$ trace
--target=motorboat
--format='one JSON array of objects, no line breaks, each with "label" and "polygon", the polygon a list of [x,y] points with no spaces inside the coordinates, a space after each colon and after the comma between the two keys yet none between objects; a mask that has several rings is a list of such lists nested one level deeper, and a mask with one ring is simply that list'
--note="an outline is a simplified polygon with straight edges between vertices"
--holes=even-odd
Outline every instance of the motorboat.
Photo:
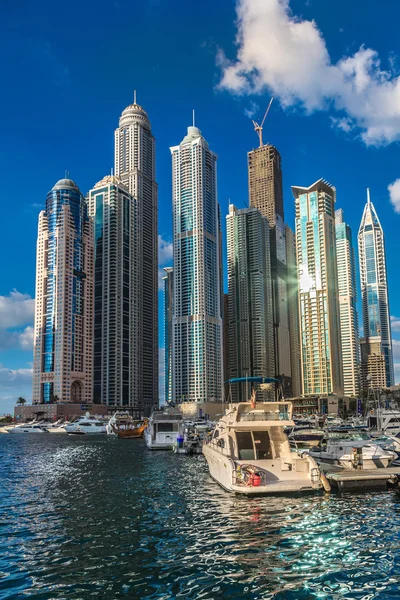
[{"label": "motorboat", "polygon": [[342,418],[332,415],[327,415],[325,421],[325,427],[329,429],[329,428],[333,428],[342,426],[344,422]]},{"label": "motorboat", "polygon": [[289,441],[291,445],[300,448],[309,448],[319,445],[325,434],[324,430],[308,428],[310,429],[295,427],[288,435]]},{"label": "motorboat", "polygon": [[316,459],[320,463],[333,464],[348,469],[362,469],[367,470],[387,467],[398,457],[392,450],[384,449],[374,441],[368,433],[355,430],[332,430],[326,432],[325,436],[318,447],[313,448],[309,451],[309,455]]},{"label": "motorboat", "polygon": [[378,445],[383,449],[395,452],[398,459],[400,456],[400,434],[396,434],[396,436],[388,435],[381,435],[372,438],[374,443]]},{"label": "motorboat", "polygon": [[369,430],[377,434],[394,435],[400,433],[400,410],[377,408],[369,413],[367,417],[367,425]]},{"label": "motorboat", "polygon": [[248,495],[261,494],[270,494],[318,490],[324,485],[324,479],[314,459],[310,456],[297,450],[291,450],[288,438],[284,431],[285,427],[293,428],[292,411],[292,402],[286,401],[256,403],[254,394],[251,401],[230,405],[225,414],[217,423],[212,434],[203,444],[203,453],[207,461],[211,477],[225,489],[231,492]]},{"label": "motorboat", "polygon": [[202,447],[205,437],[210,434],[214,426],[215,425],[208,422],[201,421],[199,422],[183,422],[178,436],[172,447],[173,451],[178,454],[185,454],[190,455],[202,453]]},{"label": "motorboat", "polygon": [[85,433],[92,434],[105,434],[107,431],[106,427],[106,423],[102,421],[95,416],[91,415],[87,412],[85,416],[81,417],[70,423],[65,425],[64,428],[67,433],[75,433],[75,430],[81,431]]},{"label": "motorboat", "polygon": [[47,431],[50,433],[55,434],[61,433],[65,434],[66,432],[66,425],[70,424],[69,421],[68,421],[59,420],[47,427]]},{"label": "motorboat", "polygon": [[37,421],[32,423],[24,423],[18,424],[12,427],[7,428],[8,433],[12,434],[33,433],[47,433],[47,430],[41,426]]},{"label": "motorboat", "polygon": [[144,437],[147,447],[152,450],[158,449],[161,450],[171,450],[173,445],[176,441],[179,434],[183,418],[181,413],[171,408],[167,408],[165,409],[161,409],[153,410],[146,427],[144,431]]}]

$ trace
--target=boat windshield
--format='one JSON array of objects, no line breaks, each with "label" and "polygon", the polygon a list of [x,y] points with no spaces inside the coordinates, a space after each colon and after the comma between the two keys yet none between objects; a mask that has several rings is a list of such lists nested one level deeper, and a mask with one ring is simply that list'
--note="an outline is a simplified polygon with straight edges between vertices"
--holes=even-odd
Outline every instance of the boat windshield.
[{"label": "boat windshield", "polygon": [[276,409],[272,410],[249,409],[242,412],[241,411],[240,418],[241,421],[285,421],[289,420],[288,407],[286,404],[278,404]]},{"label": "boat windshield", "polygon": [[355,441],[366,440],[370,440],[370,436],[366,433],[362,432],[331,432],[329,435],[329,439],[341,440],[345,441],[346,440]]}]

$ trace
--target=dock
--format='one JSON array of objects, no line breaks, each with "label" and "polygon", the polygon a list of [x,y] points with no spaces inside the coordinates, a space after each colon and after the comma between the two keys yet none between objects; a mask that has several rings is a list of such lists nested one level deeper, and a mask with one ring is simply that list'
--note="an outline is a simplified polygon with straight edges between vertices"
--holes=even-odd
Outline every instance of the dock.
[{"label": "dock", "polygon": [[354,490],[385,489],[390,485],[396,485],[400,480],[400,466],[366,470],[343,470],[339,472],[325,472],[326,477],[331,485],[337,488],[341,491]]}]

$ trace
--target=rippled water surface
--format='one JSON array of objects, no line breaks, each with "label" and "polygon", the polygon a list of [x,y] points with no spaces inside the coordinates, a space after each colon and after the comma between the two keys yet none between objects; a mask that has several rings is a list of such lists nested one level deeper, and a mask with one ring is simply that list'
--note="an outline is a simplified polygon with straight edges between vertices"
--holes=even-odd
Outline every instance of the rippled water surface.
[{"label": "rippled water surface", "polygon": [[32,597],[43,599],[131,598],[190,599],[244,598],[265,599],[359,598],[363,600],[400,598],[400,495],[394,492],[336,495],[318,495],[246,499],[227,494],[210,479],[202,457],[177,456],[169,452],[149,452],[142,441],[113,439],[108,436],[77,438],[60,435],[0,435],[0,599]]}]

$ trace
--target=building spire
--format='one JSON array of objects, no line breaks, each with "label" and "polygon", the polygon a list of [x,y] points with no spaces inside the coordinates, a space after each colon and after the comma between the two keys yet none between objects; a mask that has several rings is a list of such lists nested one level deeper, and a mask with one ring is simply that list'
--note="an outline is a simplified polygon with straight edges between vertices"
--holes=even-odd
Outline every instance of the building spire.
[{"label": "building spire", "polygon": [[192,115],[193,127],[195,127],[195,111],[193,108]]},{"label": "building spire", "polygon": [[134,104],[138,103],[136,101],[136,90],[134,90]]},{"label": "building spire", "polygon": [[371,189],[367,188],[367,205],[370,205],[371,202],[370,197],[370,190]]}]

